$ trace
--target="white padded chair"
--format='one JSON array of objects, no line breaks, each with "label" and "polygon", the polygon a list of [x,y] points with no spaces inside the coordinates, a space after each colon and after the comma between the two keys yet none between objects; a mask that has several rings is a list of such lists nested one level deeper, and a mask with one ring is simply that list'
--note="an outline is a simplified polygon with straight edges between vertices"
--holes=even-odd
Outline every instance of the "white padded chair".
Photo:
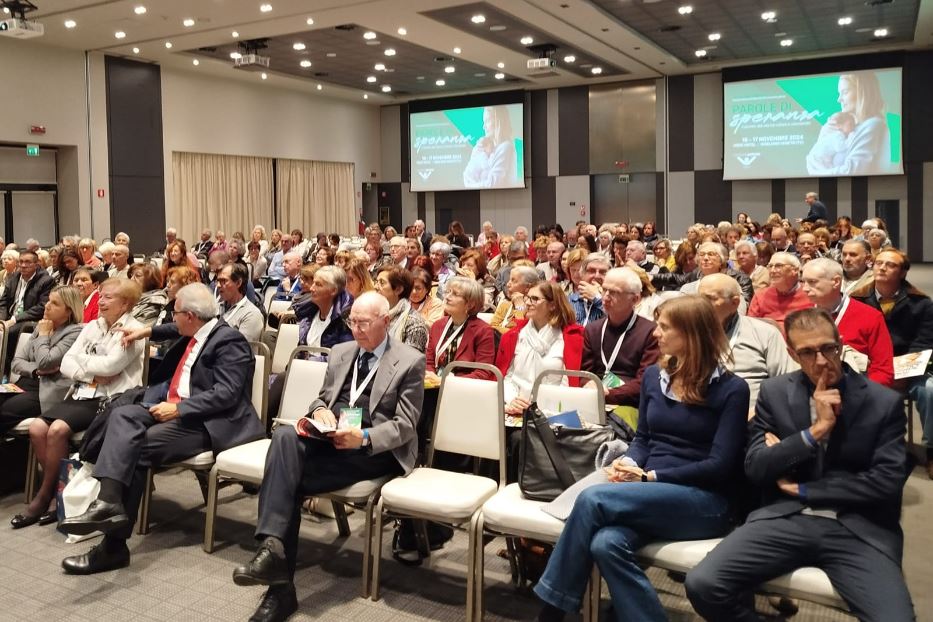
[{"label": "white padded chair", "polygon": [[490,324],[494,316],[494,313],[483,312],[477,314],[477,317],[485,322],[485,323]]},{"label": "white padded chair", "polygon": [[[565,412],[569,410],[576,410],[582,421],[592,424],[601,425],[606,425],[605,397],[601,381],[595,374],[585,371],[563,370],[544,370],[536,379],[532,389],[531,401],[536,402],[541,409],[547,412]],[[581,379],[581,387],[574,387],[562,385],[546,384],[542,381],[549,376],[577,377]],[[594,381],[595,387],[582,387],[589,381]]]},{"label": "white padded chair", "polygon": [[[416,468],[406,476],[395,478],[383,486],[376,510],[372,599],[378,601],[384,512],[393,517],[424,519],[454,526],[466,524],[469,536],[466,611],[467,620],[473,620],[475,605],[476,553],[482,533],[479,528],[482,505],[506,484],[503,380],[501,372],[490,364],[455,362],[444,369],[435,419],[425,466]],[[432,468],[435,451],[442,451],[499,461],[499,481],[484,477]],[[484,370],[493,375],[494,381],[454,376],[456,370]]]},{"label": "white padded chair", "polygon": [[298,345],[299,339],[299,324],[282,324],[279,328],[272,359],[271,370],[271,374],[278,374],[284,372],[288,364],[292,357],[293,352]]},{"label": "white padded chair", "polygon": [[[221,481],[235,481],[260,484],[263,478],[266,456],[272,441],[266,438],[225,450],[217,455],[209,474],[203,550],[208,553],[213,553],[218,489]],[[302,353],[329,355],[329,349],[303,346],[295,349],[287,366],[285,385],[276,421],[284,423],[292,422],[304,416],[313,397],[318,395],[323,384],[327,366],[327,362],[297,358]]]},{"label": "white padded chair", "polygon": [[[267,304],[267,310],[265,330],[275,332],[276,329],[269,328],[269,318],[275,313],[281,313],[290,309],[292,304],[292,300],[273,300],[272,297],[268,297]],[[273,297],[275,294],[275,288],[270,288]],[[268,289],[266,296],[268,296]]]},{"label": "white padded chair", "polygon": [[[257,414],[264,423],[263,417],[267,407],[269,371],[271,364],[268,347],[264,344],[256,342],[250,342],[255,354],[255,364],[253,376],[251,383],[252,391],[251,401]],[[194,471],[201,482],[207,471],[211,470],[215,463],[215,457],[212,450],[208,450],[177,463],[158,467],[159,471],[177,468]],[[137,533],[141,535],[148,534],[150,529],[149,516],[153,486],[153,481],[156,469],[147,469],[145,486],[140,505],[137,524]],[[263,390],[257,391],[257,386],[261,386]]]}]

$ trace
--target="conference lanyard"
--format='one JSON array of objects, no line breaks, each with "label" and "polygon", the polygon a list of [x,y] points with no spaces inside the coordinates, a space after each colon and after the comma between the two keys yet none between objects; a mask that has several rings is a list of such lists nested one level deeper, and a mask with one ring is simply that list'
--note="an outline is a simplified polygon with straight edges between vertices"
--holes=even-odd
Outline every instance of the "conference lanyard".
[{"label": "conference lanyard", "polygon": [[834,320],[835,325],[838,327],[844,315],[847,310],[850,300],[849,296],[843,295],[839,310]]},{"label": "conference lanyard", "polygon": [[511,303],[509,303],[509,309],[505,314],[503,318],[502,325],[507,326],[514,310],[514,305]]},{"label": "conference lanyard", "polygon": [[377,359],[368,374],[363,381],[361,385],[358,384],[359,357],[354,360],[350,391],[350,398],[348,403],[351,408],[355,407],[356,402],[370,383],[375,375],[382,358]]},{"label": "conference lanyard", "polygon": [[631,318],[623,333],[618,339],[615,345],[611,356],[609,360],[606,359],[603,346],[606,329],[609,323],[608,316],[602,328],[600,346],[600,353],[606,372],[611,371],[620,350],[623,341],[627,333],[631,328],[637,319],[637,315],[633,310]]},{"label": "conference lanyard", "polygon": [[732,333],[729,339],[729,352],[732,353],[736,344],[738,339],[739,329],[739,324],[740,318],[737,318],[735,325],[733,328]]},{"label": "conference lanyard", "polygon": [[[452,317],[446,324],[439,340],[439,344],[435,349],[435,364],[436,364],[442,352],[444,352],[463,330],[466,324],[466,321],[458,327],[450,337],[445,341],[444,339],[453,322]],[[449,364],[451,361],[447,361]]]}]

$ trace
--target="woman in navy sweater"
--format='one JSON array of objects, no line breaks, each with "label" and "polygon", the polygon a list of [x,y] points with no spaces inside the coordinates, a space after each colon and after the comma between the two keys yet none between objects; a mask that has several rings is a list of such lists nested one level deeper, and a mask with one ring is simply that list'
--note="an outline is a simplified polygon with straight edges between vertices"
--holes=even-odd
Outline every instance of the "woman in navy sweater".
[{"label": "woman in navy sweater", "polygon": [[728,493],[741,477],[749,399],[748,385],[723,367],[730,346],[709,302],[695,295],[668,300],[658,308],[655,334],[663,357],[646,370],[641,387],[637,433],[625,457],[616,461],[607,470],[608,483],[592,486],[580,494],[535,592],[546,603],[538,620],[562,620],[565,612],[578,611],[594,561],[609,587],[617,619],[663,621],[668,619],[653,587],[637,563],[634,552],[651,540],[688,540],[712,538],[725,534],[732,525]]}]

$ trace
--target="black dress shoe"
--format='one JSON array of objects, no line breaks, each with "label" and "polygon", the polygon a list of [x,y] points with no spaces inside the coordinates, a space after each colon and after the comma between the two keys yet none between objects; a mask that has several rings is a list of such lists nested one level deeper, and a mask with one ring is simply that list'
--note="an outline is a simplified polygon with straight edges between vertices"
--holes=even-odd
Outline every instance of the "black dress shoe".
[{"label": "black dress shoe", "polygon": [[290,584],[270,587],[264,595],[259,607],[249,619],[249,622],[283,622],[297,611],[298,604],[294,585]]},{"label": "black dress shoe", "polygon": [[242,586],[262,585],[277,586],[291,584],[292,580],[288,569],[288,565],[285,558],[276,554],[264,543],[259,549],[254,557],[248,564],[238,566],[233,573],[233,580],[235,584]]},{"label": "black dress shoe", "polygon": [[27,514],[17,514],[12,518],[10,522],[13,529],[20,529],[35,524],[40,521],[41,516],[31,516]]},{"label": "black dress shoe", "polygon": [[40,525],[47,525],[58,521],[58,516],[56,510],[51,510],[39,516],[38,523]]},{"label": "black dress shoe", "polygon": [[103,541],[84,554],[65,558],[62,562],[62,566],[67,574],[82,575],[87,575],[127,567],[130,562],[130,553],[125,544],[117,552],[107,552]]},{"label": "black dress shoe", "polygon": [[91,503],[87,511],[81,515],[64,519],[59,526],[65,533],[77,535],[87,535],[98,531],[107,532],[116,530],[129,524],[129,519],[125,512],[122,503],[109,503],[98,499]]}]

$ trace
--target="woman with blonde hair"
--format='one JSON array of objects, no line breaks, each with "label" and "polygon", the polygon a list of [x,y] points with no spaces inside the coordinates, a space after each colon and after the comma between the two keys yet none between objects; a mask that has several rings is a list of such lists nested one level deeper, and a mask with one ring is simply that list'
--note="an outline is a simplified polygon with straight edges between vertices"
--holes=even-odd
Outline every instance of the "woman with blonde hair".
[{"label": "woman with blonde hair", "polygon": [[89,266],[94,269],[100,269],[102,262],[96,255],[96,242],[90,238],[82,238],[78,244],[78,249],[83,260],[84,265]]},{"label": "woman with blonde hair", "polygon": [[358,298],[362,293],[374,290],[374,283],[367,266],[366,262],[356,258],[351,258],[343,267],[346,274],[346,289],[354,299]]},{"label": "woman with blonde hair", "polygon": [[518,180],[516,168],[517,158],[509,109],[505,104],[483,108],[483,126],[484,136],[477,140],[469,161],[463,173],[464,186],[468,188],[484,188],[507,187],[517,184]]},{"label": "woman with blonde hair", "polygon": [[604,472],[604,483],[587,487],[576,499],[547,567],[533,591],[546,603],[538,620],[561,620],[565,612],[578,610],[595,562],[608,585],[617,617],[663,622],[669,619],[654,589],[634,557],[619,551],[634,551],[652,540],[697,540],[722,536],[732,527],[732,513],[728,499],[735,486],[741,483],[749,397],[748,384],[725,368],[730,345],[709,301],[697,296],[684,296],[666,301],[658,308],[655,334],[663,358],[646,370],[642,382],[636,435],[624,457],[616,460]]}]

